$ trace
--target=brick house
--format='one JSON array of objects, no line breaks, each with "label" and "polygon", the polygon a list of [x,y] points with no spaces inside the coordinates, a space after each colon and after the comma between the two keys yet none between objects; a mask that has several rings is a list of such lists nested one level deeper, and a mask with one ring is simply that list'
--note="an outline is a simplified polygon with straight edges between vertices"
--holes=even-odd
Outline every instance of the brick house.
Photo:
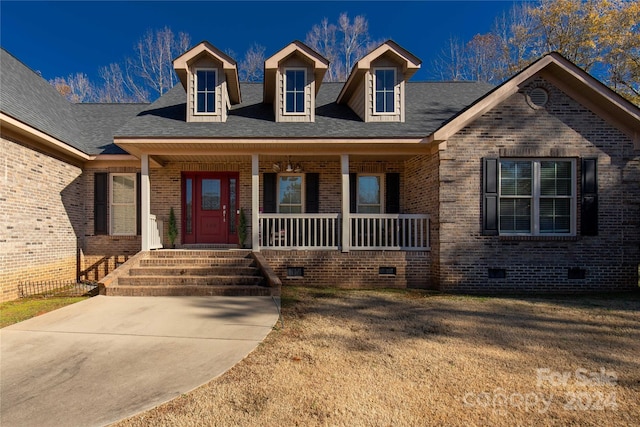
[{"label": "brick house", "polygon": [[70,104],[36,74],[3,49],[0,65],[3,185],[1,190],[0,279],[3,300],[15,298],[19,280],[102,278],[132,256],[170,246],[166,230],[171,207],[178,223],[177,249],[237,248],[241,211],[249,224],[245,245],[262,257],[284,284],[343,286],[419,287],[469,293],[605,291],[637,289],[640,257],[640,110],[557,53],[543,57],[498,87],[476,82],[409,82],[421,61],[393,41],[385,42],[356,63],[346,83],[323,83],[328,60],[296,40],[265,61],[263,84],[240,83],[235,60],[204,41],[172,62],[181,83],[151,104]]}]

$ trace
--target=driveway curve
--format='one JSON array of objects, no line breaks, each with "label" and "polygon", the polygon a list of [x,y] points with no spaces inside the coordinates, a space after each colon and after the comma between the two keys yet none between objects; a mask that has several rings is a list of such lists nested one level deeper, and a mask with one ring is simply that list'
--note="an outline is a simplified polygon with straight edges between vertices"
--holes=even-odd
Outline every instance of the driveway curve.
[{"label": "driveway curve", "polygon": [[279,301],[270,297],[114,297],[98,296],[5,328],[0,330],[0,423],[3,427],[16,426],[99,426],[108,424],[156,406],[191,390],[222,374],[242,359],[264,339],[278,320]]}]

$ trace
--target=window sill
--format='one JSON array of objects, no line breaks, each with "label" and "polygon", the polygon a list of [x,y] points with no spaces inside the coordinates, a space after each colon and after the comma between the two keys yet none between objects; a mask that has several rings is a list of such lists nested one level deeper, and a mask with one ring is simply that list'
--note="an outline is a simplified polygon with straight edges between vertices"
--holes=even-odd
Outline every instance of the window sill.
[{"label": "window sill", "polygon": [[499,238],[500,240],[509,241],[576,241],[580,240],[580,236],[542,236],[512,235],[500,235]]}]

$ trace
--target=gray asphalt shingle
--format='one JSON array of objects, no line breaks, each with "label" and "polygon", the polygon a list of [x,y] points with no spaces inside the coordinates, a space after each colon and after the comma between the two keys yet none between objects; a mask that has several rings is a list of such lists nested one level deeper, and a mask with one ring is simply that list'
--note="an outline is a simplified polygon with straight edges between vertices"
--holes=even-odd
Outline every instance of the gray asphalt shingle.
[{"label": "gray asphalt shingle", "polygon": [[0,111],[87,154],[108,154],[125,153],[121,149],[113,144],[113,133],[149,104],[73,104],[60,95],[48,82],[4,49],[0,49]]},{"label": "gray asphalt shingle", "polygon": [[50,84],[5,50],[0,48],[0,107],[3,112],[88,154],[125,154],[113,141],[113,137],[152,137],[295,138],[398,138],[427,136],[494,88],[489,84],[473,82],[407,82],[406,87],[406,110],[404,123],[364,123],[347,105],[339,105],[335,102],[344,83],[323,83],[316,98],[316,119],[314,123],[275,123],[271,105],[262,103],[263,87],[261,83],[241,83],[242,104],[232,106],[226,123],[186,123],[186,93],[180,84],[151,104],[72,104],[59,94]]},{"label": "gray asphalt shingle", "polygon": [[347,105],[338,105],[335,101],[344,83],[323,83],[316,99],[316,115],[314,123],[275,123],[271,105],[262,104],[262,84],[250,83],[241,84],[242,103],[232,107],[226,123],[186,123],[186,95],[183,87],[178,85],[117,131],[116,137],[236,137],[257,138],[262,137],[362,138],[425,137],[434,131],[456,114],[492,89],[490,84],[471,82],[408,82],[406,86],[406,114],[404,123],[364,123]]}]

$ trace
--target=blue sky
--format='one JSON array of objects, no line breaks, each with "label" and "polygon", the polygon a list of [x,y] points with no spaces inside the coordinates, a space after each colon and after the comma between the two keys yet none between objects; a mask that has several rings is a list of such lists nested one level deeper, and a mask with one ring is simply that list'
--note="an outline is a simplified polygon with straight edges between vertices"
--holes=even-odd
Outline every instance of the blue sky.
[{"label": "blue sky", "polygon": [[85,72],[92,80],[96,80],[99,67],[115,62],[122,62],[123,58],[133,54],[133,44],[149,29],[157,29],[168,25],[174,32],[183,31],[189,33],[193,44],[207,40],[222,50],[232,49],[237,55],[235,59],[240,61],[245,51],[255,42],[265,46],[267,58],[295,39],[303,40],[311,27],[326,17],[332,22],[336,22],[340,12],[347,12],[350,16],[363,15],[368,19],[370,35],[375,39],[392,39],[423,60],[422,69],[412,80],[428,80],[432,61],[442,51],[451,35],[467,41],[475,34],[489,31],[495,18],[512,7],[514,1],[322,1],[237,1],[233,2],[211,1],[180,2],[170,1],[49,1],[16,1],[0,0],[0,44],[29,67],[40,72],[46,79],[78,72]]}]

